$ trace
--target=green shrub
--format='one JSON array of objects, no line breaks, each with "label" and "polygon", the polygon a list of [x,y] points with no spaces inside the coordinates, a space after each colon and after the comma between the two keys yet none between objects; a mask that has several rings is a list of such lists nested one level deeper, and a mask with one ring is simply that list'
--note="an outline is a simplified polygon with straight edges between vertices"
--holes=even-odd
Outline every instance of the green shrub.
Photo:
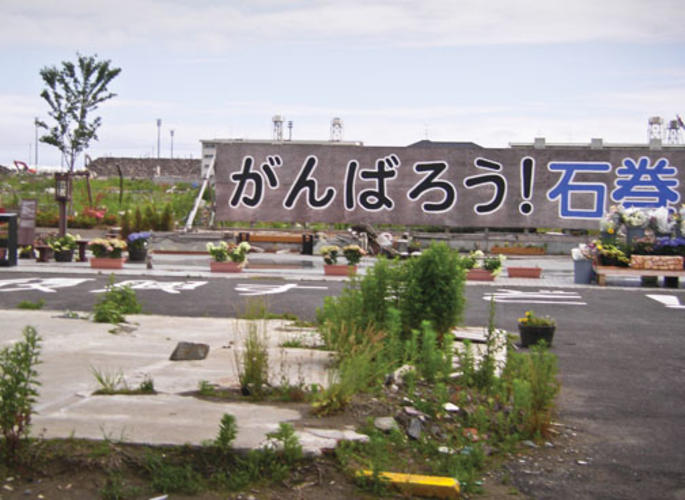
[{"label": "green shrub", "polygon": [[401,297],[400,306],[405,332],[420,328],[421,322],[427,320],[432,323],[440,338],[452,328],[461,321],[465,303],[463,290],[465,277],[465,272],[461,264],[459,256],[444,243],[433,244],[418,257],[408,260],[405,281],[405,287]]},{"label": "green shrub", "polygon": [[189,464],[181,465],[172,464],[164,462],[162,458],[156,454],[149,452],[145,459],[144,467],[150,476],[151,480],[151,485],[154,490],[165,494],[172,493],[177,493],[191,495],[198,493],[202,487],[202,477]]},{"label": "green shrub", "polygon": [[4,438],[4,445],[7,461],[13,460],[23,438],[29,437],[31,418],[38,393],[37,388],[40,384],[35,366],[39,363],[40,345],[41,340],[34,327],[26,326],[23,330],[23,340],[17,342],[0,350],[0,425]]},{"label": "green shrub", "polygon": [[140,232],[148,229],[145,225],[143,220],[143,216],[139,206],[136,206],[134,213],[133,232]]},{"label": "green shrub", "polygon": [[128,211],[124,211],[120,218],[120,225],[121,229],[120,231],[120,235],[122,239],[126,240],[129,234],[133,232],[131,225],[130,216]]},{"label": "green shrub", "polygon": [[170,203],[166,203],[164,207],[162,214],[160,218],[160,225],[159,229],[163,231],[173,231],[175,226],[174,217],[173,211]]},{"label": "green shrub", "polygon": [[214,444],[217,448],[223,452],[230,450],[237,434],[237,426],[235,416],[228,414],[223,414],[220,424],[219,432]]},{"label": "green shrub", "polygon": [[38,301],[34,302],[26,300],[20,301],[17,306],[18,309],[31,310],[39,310],[43,308],[45,304],[45,299],[39,299]]}]

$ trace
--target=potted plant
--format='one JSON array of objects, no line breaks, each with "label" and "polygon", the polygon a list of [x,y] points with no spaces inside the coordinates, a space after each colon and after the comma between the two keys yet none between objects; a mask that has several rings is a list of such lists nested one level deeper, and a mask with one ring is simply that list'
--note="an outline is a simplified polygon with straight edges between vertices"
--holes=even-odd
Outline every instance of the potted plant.
[{"label": "potted plant", "polygon": [[132,262],[144,262],[147,255],[148,245],[148,241],[151,235],[151,232],[136,232],[130,233],[127,237],[128,260]]},{"label": "potted plant", "polygon": [[35,253],[32,245],[26,245],[20,247],[18,252],[19,258],[24,259],[36,258],[35,257]]},{"label": "potted plant", "polygon": [[521,266],[507,266],[508,276],[512,278],[532,278],[537,279],[541,277],[541,273],[542,269],[538,266],[529,267]]},{"label": "potted plant", "polygon": [[531,310],[525,312],[524,316],[518,319],[518,327],[522,346],[525,347],[536,344],[542,340],[546,342],[548,346],[552,345],[553,338],[556,326],[555,320],[549,316],[538,316]]},{"label": "potted plant", "polygon": [[501,255],[486,257],[484,253],[480,250],[475,250],[470,253],[468,257],[464,258],[462,262],[467,271],[466,280],[483,281],[494,281],[495,277],[500,273],[505,257]]},{"label": "potted plant", "polygon": [[251,248],[248,242],[244,241],[238,244],[229,244],[225,241],[221,241],[217,244],[207,243],[206,248],[212,258],[210,262],[210,270],[213,272],[241,272],[247,261],[247,255]]},{"label": "potted plant", "polygon": [[73,258],[73,254],[74,250],[77,246],[77,239],[80,239],[80,236],[74,236],[67,232],[64,236],[54,238],[48,241],[48,245],[54,253],[55,262],[71,262]]},{"label": "potted plant", "polygon": [[[350,266],[336,263],[342,251],[341,248],[335,245],[325,245],[320,248],[319,252],[322,256],[324,261],[324,275],[347,276],[351,273],[356,272],[356,266]],[[355,252],[349,251],[350,255],[351,255]],[[360,254],[359,259],[362,258]]]},{"label": "potted plant", "polygon": [[350,244],[343,247],[342,251],[345,258],[350,266],[357,266],[361,259],[367,253],[358,245],[354,244]]},{"label": "potted plant", "polygon": [[126,242],[116,238],[98,238],[91,241],[88,245],[93,255],[90,261],[91,267],[95,268],[114,269],[122,269],[124,260],[122,256],[123,251],[127,248]]},{"label": "potted plant", "polygon": [[622,249],[613,244],[605,242],[599,242],[595,241],[594,244],[598,254],[598,261],[601,266],[609,266],[628,267],[630,260]]}]

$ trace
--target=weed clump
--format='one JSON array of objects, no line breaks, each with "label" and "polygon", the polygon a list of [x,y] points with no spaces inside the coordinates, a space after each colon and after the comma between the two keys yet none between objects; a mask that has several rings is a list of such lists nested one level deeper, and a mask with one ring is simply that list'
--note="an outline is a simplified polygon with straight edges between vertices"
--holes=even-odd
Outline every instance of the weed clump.
[{"label": "weed clump", "polygon": [[94,321],[100,323],[110,323],[114,324],[124,322],[126,314],[136,314],[141,312],[142,308],[133,289],[129,285],[121,286],[114,285],[114,277],[111,275],[108,283],[106,292],[98,303],[94,307]]},{"label": "weed clump", "polygon": [[35,366],[39,363],[40,345],[41,339],[36,330],[30,326],[26,326],[23,330],[23,340],[17,342],[0,350],[0,426],[4,439],[2,444],[6,461],[11,462],[15,457],[23,439],[28,437],[30,429],[31,418],[38,393],[37,388],[40,384]]}]

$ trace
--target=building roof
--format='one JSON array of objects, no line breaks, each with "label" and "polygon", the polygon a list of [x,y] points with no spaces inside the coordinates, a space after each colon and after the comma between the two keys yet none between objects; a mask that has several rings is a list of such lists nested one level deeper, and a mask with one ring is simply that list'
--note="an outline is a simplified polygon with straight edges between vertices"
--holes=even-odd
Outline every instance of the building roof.
[{"label": "building roof", "polygon": [[442,141],[433,141],[426,139],[410,144],[408,147],[427,148],[451,148],[466,149],[481,148],[483,147],[473,142],[464,142]]}]

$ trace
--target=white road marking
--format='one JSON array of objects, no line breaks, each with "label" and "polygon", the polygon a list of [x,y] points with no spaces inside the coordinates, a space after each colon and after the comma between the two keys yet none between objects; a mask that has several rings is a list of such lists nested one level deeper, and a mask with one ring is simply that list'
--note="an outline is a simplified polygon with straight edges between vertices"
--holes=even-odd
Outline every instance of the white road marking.
[{"label": "white road marking", "polygon": [[43,279],[37,278],[21,278],[23,279],[0,280],[0,292],[8,292],[36,290],[46,293],[56,293],[56,289],[76,286],[84,282],[95,280],[92,278],[47,278]]},{"label": "white road marking", "polygon": [[[114,284],[114,287],[120,288],[121,287],[128,286],[135,290],[159,290],[171,294],[179,294],[183,291],[189,290],[193,290],[207,283],[207,281],[189,281],[177,282],[165,281],[143,280],[127,280]],[[105,289],[92,290],[91,293],[102,293],[107,291],[106,287]]]},{"label": "white road marking", "polygon": [[668,308],[675,309],[685,309],[685,305],[681,305],[678,297],[673,295],[648,294],[647,297],[661,303]]},{"label": "white road marking", "polygon": [[515,303],[538,304],[580,305],[587,305],[578,293],[555,290],[541,290],[533,292],[517,290],[499,289],[496,293],[484,294],[483,299],[487,301],[493,299],[498,303]]},{"label": "white road marking", "polygon": [[293,289],[304,289],[325,290],[329,287],[319,286],[303,286],[293,283],[278,285],[270,285],[250,283],[251,284],[238,284],[235,289],[242,296],[253,296],[264,295],[281,294]]}]

